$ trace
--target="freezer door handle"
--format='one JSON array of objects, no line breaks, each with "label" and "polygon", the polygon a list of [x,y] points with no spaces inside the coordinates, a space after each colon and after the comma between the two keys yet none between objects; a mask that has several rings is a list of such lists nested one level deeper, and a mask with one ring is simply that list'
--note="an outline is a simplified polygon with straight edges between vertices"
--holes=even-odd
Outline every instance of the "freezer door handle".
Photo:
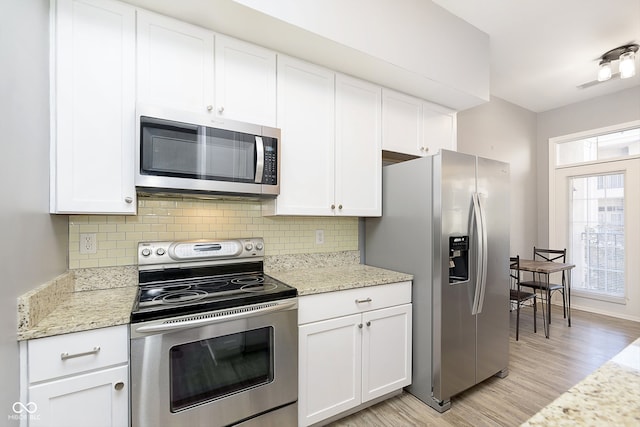
[{"label": "freezer door handle", "polygon": [[473,193],[472,197],[473,205],[473,213],[472,211],[473,222],[475,226],[477,255],[476,258],[476,273],[474,297],[472,308],[472,314],[475,315],[481,312],[484,293],[484,286],[486,282],[486,233],[484,227],[484,213],[481,206],[480,198],[478,193]]}]

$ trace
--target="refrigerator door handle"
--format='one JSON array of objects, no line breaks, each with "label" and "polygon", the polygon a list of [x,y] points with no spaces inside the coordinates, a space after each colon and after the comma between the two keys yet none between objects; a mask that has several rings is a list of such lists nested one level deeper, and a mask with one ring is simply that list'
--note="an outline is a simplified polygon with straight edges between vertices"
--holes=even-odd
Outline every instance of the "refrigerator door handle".
[{"label": "refrigerator door handle", "polygon": [[486,286],[487,280],[488,258],[488,251],[487,236],[486,221],[485,210],[483,204],[482,199],[479,193],[477,193],[477,199],[479,208],[482,233],[481,234],[482,256],[481,260],[482,266],[482,271],[480,291],[479,302],[477,310],[478,314],[482,312],[485,295]]},{"label": "refrigerator door handle", "polygon": [[473,208],[472,215],[473,219],[474,229],[476,236],[476,246],[477,250],[476,263],[476,272],[474,298],[472,308],[472,315],[478,314],[479,301],[480,297],[482,284],[481,280],[483,276],[483,264],[482,260],[484,259],[483,232],[483,227],[480,208],[479,198],[477,193],[472,193]]}]

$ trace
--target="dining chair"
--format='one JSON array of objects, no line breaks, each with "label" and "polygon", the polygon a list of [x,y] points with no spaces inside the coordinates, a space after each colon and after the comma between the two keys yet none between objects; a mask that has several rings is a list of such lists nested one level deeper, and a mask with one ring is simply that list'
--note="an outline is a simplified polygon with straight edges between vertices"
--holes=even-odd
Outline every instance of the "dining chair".
[{"label": "dining chair", "polygon": [[[559,292],[562,294],[563,310],[563,317],[567,318],[566,297],[565,291],[566,287],[566,280],[565,271],[561,271],[561,283],[552,283],[550,277],[546,278],[540,273],[532,273],[533,277],[531,281],[522,281],[520,286],[531,288],[535,292],[539,290],[547,305],[548,319],[549,325],[551,322],[551,297],[554,292]],[[534,246],[533,253],[533,259],[536,261],[545,261],[566,263],[566,249],[541,249]],[[547,278],[549,282],[547,285]]]},{"label": "dining chair", "polygon": [[536,293],[523,291],[521,288],[519,264],[519,255],[514,257],[510,257],[510,301],[516,304],[516,341],[519,341],[519,328],[520,310],[523,305],[528,305],[530,300],[532,301],[533,311],[534,333],[537,333],[536,317],[537,313]]}]

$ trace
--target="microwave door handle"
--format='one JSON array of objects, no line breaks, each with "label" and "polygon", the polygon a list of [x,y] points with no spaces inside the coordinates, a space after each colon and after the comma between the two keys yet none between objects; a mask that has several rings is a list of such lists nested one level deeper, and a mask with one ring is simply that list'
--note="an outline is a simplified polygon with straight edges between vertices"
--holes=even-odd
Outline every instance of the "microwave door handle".
[{"label": "microwave door handle", "polygon": [[255,183],[261,184],[263,179],[264,165],[264,144],[263,140],[261,136],[255,136],[256,156],[256,160]]}]

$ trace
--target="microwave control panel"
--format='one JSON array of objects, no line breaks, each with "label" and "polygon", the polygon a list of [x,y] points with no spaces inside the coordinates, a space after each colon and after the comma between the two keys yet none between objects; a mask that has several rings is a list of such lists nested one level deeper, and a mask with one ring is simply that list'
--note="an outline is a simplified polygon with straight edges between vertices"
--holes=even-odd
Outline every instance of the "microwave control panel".
[{"label": "microwave control panel", "polygon": [[266,137],[262,137],[264,145],[264,169],[263,173],[262,184],[271,185],[277,185],[277,171],[278,167],[277,160],[277,148],[278,140],[275,138]]}]

